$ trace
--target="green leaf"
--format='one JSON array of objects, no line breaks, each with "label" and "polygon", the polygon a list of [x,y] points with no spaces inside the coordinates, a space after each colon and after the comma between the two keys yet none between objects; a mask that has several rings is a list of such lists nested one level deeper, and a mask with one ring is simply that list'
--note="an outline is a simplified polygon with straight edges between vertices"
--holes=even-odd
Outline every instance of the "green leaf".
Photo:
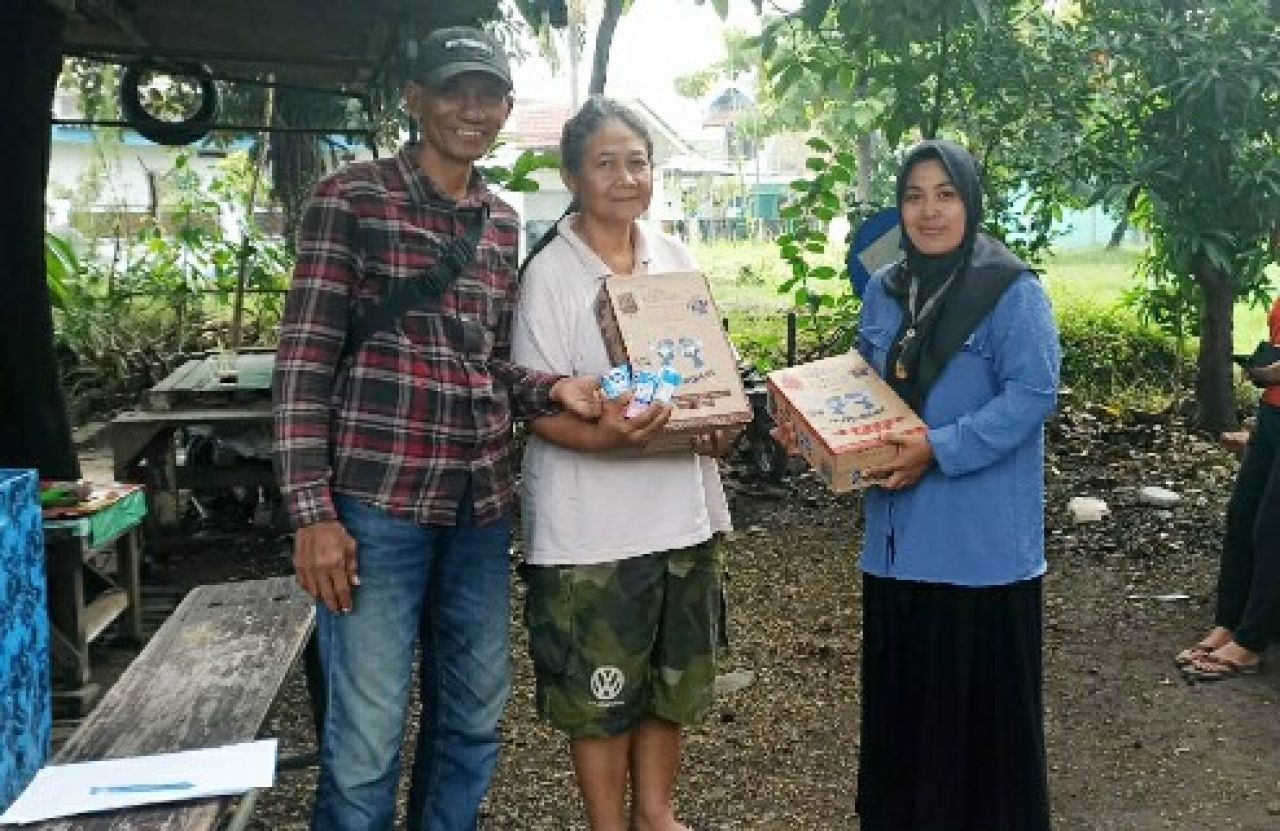
[{"label": "green leaf", "polygon": [[67,309],[70,293],[69,284],[79,270],[76,256],[66,241],[51,233],[45,233],[45,255],[46,277],[52,308]]},{"label": "green leaf", "polygon": [[832,0],[805,0],[799,12],[799,17],[811,31],[816,31],[821,28],[823,22],[832,4]]},{"label": "green leaf", "polygon": [[831,145],[826,141],[820,137],[814,136],[806,141],[807,146],[817,152],[827,154],[831,153],[832,149]]},{"label": "green leaf", "polygon": [[515,178],[524,177],[533,172],[540,169],[557,169],[560,165],[559,153],[525,150],[517,159],[511,168],[511,176]]},{"label": "green leaf", "polygon": [[803,68],[800,64],[792,62],[786,65],[778,75],[774,82],[774,93],[780,95],[793,86],[803,75]]}]

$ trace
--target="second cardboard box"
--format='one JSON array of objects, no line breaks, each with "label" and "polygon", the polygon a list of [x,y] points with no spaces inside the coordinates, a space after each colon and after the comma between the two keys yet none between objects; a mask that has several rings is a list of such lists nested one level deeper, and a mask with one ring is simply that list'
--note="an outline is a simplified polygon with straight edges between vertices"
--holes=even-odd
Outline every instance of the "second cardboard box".
[{"label": "second cardboard box", "polygon": [[767,380],[775,421],[791,426],[799,450],[817,474],[835,492],[845,492],[875,484],[866,475],[866,471],[888,461],[898,450],[885,440],[890,436],[925,432],[926,426],[918,417],[856,351],[772,372]]}]

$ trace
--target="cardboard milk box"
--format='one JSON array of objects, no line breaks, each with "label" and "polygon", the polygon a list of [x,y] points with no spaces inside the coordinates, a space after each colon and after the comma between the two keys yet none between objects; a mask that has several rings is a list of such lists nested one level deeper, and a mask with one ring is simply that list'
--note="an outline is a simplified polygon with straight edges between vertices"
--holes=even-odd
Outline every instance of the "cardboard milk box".
[{"label": "cardboard milk box", "polygon": [[845,492],[875,484],[865,478],[864,471],[887,461],[897,450],[884,440],[889,436],[924,432],[927,427],[855,350],[845,354],[770,373],[767,380],[775,420],[780,424],[789,423],[794,431],[798,448],[817,474],[834,492]]},{"label": "cardboard milk box", "polygon": [[699,272],[673,272],[656,274],[607,277],[596,303],[596,314],[612,364],[629,363],[633,372],[646,371],[657,374],[664,366],[672,367],[682,375],[682,382],[674,391],[672,416],[662,435],[649,444],[650,451],[671,451],[691,448],[693,436],[722,427],[744,424],[752,420],[752,411],[741,381],[734,352],[727,337],[705,276]]}]

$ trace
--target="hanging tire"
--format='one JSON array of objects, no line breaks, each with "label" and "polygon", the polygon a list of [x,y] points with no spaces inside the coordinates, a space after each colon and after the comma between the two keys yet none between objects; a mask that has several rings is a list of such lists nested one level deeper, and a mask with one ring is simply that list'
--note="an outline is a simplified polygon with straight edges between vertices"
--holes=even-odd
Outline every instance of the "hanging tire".
[{"label": "hanging tire", "polygon": [[[120,101],[123,118],[141,135],[157,144],[176,146],[190,144],[207,136],[214,122],[219,104],[218,93],[212,73],[206,66],[197,63],[164,61],[151,58],[143,58],[126,65],[120,79]],[[201,97],[199,107],[191,116],[180,121],[168,121],[157,118],[146,110],[139,96],[140,86],[146,75],[154,71],[185,78],[191,78],[198,84]]]}]

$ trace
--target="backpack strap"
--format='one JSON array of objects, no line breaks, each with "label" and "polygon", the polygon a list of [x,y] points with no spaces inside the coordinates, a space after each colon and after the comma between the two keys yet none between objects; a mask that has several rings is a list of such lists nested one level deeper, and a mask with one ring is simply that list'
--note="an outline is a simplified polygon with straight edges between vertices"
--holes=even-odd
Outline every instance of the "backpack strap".
[{"label": "backpack strap", "polygon": [[466,224],[466,232],[450,239],[442,245],[436,262],[425,270],[419,278],[399,280],[377,304],[361,313],[357,309],[343,347],[343,359],[354,357],[367,340],[375,334],[394,330],[408,310],[423,307],[431,299],[440,297],[449,289],[475,257],[481,237],[488,222],[488,205],[466,211],[475,215]]}]

